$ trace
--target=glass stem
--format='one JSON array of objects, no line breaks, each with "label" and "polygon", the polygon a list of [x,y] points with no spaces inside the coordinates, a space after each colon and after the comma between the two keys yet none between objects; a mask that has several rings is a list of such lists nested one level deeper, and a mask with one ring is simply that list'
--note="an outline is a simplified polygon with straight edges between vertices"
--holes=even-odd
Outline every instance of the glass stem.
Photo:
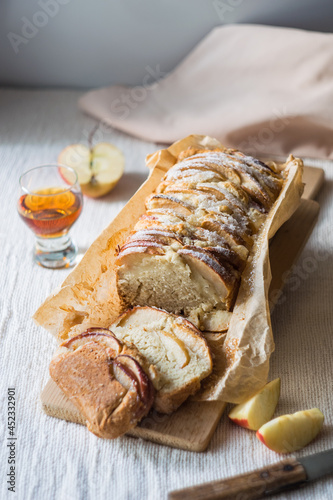
[{"label": "glass stem", "polygon": [[57,238],[44,238],[36,237],[36,250],[44,253],[47,252],[53,252],[62,251],[69,247],[71,243],[71,237],[67,234]]}]

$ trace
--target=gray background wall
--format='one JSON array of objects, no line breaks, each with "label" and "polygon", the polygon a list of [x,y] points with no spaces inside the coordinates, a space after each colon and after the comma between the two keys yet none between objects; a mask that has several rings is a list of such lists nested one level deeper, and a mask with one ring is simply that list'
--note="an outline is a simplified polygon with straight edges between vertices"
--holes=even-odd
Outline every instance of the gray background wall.
[{"label": "gray background wall", "polygon": [[136,85],[142,83],[148,65],[154,68],[158,65],[164,73],[169,71],[215,26],[226,23],[255,23],[294,27],[320,31],[333,31],[333,0],[281,0],[277,1],[257,0],[66,0],[1,0],[0,9],[0,84],[9,85],[68,87],[96,87],[119,83]]}]

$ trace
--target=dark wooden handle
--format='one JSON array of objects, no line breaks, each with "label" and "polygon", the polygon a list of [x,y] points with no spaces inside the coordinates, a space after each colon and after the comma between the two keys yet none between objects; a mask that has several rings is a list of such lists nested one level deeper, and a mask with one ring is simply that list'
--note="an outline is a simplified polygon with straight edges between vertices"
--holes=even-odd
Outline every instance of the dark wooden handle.
[{"label": "dark wooden handle", "polygon": [[228,479],[216,481],[180,490],[174,491],[169,494],[169,500],[250,500],[260,498],[271,492],[306,481],[306,472],[302,465],[294,459],[287,460],[243,475],[236,476]]}]

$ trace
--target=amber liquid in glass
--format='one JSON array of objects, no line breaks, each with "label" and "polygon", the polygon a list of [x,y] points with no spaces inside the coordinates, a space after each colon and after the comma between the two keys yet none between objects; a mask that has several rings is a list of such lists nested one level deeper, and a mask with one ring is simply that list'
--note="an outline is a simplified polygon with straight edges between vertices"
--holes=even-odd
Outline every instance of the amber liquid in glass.
[{"label": "amber liquid in glass", "polygon": [[66,234],[70,228],[80,215],[82,208],[82,197],[81,193],[76,193],[70,190],[64,192],[62,188],[51,187],[36,192],[35,194],[27,194],[20,197],[18,203],[18,210],[19,214],[24,221],[33,231],[38,237],[45,238],[58,238]]}]

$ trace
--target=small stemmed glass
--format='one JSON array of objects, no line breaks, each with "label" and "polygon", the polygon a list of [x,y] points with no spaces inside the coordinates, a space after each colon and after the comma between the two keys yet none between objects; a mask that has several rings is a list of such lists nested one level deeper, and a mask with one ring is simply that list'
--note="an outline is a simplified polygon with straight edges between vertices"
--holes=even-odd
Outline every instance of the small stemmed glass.
[{"label": "small stemmed glass", "polygon": [[54,268],[68,267],[74,262],[77,255],[77,247],[69,235],[69,230],[78,218],[82,210],[83,199],[76,172],[72,168],[57,164],[36,167],[24,173],[19,179],[20,193],[18,204],[18,212],[22,219],[34,233],[36,237],[36,242],[34,258],[39,265],[49,268]]}]

